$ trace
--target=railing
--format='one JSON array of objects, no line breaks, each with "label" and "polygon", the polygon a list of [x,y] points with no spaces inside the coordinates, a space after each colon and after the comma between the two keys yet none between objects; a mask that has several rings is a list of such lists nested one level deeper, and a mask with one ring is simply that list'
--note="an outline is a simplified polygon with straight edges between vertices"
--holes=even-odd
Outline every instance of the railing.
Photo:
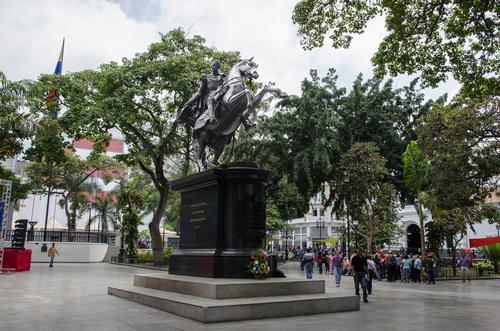
[{"label": "railing", "polygon": [[[46,236],[47,242],[75,242],[98,243],[108,243],[114,242],[114,234],[105,233],[93,231],[78,231],[70,232],[66,230],[60,231],[48,230]],[[29,231],[29,229],[26,233],[26,242],[42,242],[44,238],[44,231],[34,230],[36,231]],[[12,241],[14,230],[6,230],[6,241]]]},{"label": "railing", "polygon": [[[489,269],[469,268],[470,278],[479,278],[483,277],[488,278],[500,277],[500,275],[496,274],[494,269]],[[442,268],[437,268],[437,278],[446,279],[450,279],[461,278],[461,272],[460,267],[456,267],[456,276],[453,276],[453,269],[450,267],[446,267]]]}]

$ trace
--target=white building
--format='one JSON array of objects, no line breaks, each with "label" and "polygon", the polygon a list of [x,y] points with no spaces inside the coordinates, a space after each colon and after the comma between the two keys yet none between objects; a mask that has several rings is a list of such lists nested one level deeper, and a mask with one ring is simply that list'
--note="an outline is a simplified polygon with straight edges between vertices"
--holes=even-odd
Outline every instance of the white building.
[{"label": "white building", "polygon": [[[289,222],[292,229],[288,231],[288,236],[283,232],[272,233],[275,247],[282,249],[288,246],[289,248],[296,247],[306,248],[311,247],[318,242],[325,241],[333,243],[340,249],[342,246],[343,234],[346,228],[346,219],[336,219],[331,207],[324,207],[322,197],[322,193],[317,193],[310,201],[310,208],[307,214],[300,218],[294,219]],[[420,247],[420,231],[418,213],[413,205],[407,205],[399,210],[399,225],[401,235],[397,238],[397,242],[392,246],[386,248],[394,250],[404,250],[417,251]],[[465,236],[459,243],[458,248],[469,248],[469,239],[489,237],[498,235],[497,224],[490,224],[486,221],[481,223],[474,225],[474,231],[469,227]],[[424,209],[425,223],[432,221],[432,216],[429,210]],[[488,202],[500,207],[500,197],[495,199],[492,199]],[[353,236],[351,230],[351,246],[353,243]]]}]

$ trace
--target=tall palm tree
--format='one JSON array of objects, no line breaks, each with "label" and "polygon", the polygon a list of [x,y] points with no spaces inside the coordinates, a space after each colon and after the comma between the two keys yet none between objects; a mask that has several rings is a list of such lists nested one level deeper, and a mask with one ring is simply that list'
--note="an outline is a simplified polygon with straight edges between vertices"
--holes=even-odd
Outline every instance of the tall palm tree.
[{"label": "tall palm tree", "polygon": [[100,230],[105,234],[108,230],[108,225],[112,225],[113,229],[115,231],[120,229],[120,225],[119,212],[117,209],[117,205],[116,200],[114,196],[109,194],[104,194],[107,192],[99,192],[102,194],[98,194],[94,202],[92,202],[92,206],[96,211],[96,215],[89,220],[86,225],[86,229],[89,230],[92,224],[97,221],[100,221]]},{"label": "tall palm tree", "polygon": [[425,254],[425,240],[424,217],[423,210],[424,200],[426,200],[426,193],[424,192],[425,186],[429,173],[429,168],[428,161],[418,145],[415,141],[410,141],[402,157],[403,161],[403,173],[404,181],[408,189],[415,194],[415,200],[414,204],[418,214],[420,230],[420,237],[422,254]]}]

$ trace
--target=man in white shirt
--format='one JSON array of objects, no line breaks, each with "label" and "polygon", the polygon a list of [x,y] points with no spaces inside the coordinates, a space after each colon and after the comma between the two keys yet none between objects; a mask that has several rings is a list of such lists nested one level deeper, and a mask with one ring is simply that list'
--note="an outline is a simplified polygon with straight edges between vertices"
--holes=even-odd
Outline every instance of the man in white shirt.
[{"label": "man in white shirt", "polygon": [[414,262],[415,281],[416,282],[421,283],[421,275],[422,265],[422,261],[419,256],[416,256],[416,258]]}]

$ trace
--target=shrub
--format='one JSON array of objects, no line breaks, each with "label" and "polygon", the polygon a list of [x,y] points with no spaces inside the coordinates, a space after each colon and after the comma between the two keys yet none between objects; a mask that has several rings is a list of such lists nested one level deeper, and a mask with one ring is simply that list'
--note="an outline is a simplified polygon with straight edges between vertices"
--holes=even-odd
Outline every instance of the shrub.
[{"label": "shrub", "polygon": [[176,249],[172,246],[169,246],[164,250],[166,263],[168,263],[169,260],[172,254],[175,250]]},{"label": "shrub", "polygon": [[144,252],[139,252],[137,256],[137,261],[142,262],[152,262],[153,260],[153,256],[151,251],[146,251]]}]

